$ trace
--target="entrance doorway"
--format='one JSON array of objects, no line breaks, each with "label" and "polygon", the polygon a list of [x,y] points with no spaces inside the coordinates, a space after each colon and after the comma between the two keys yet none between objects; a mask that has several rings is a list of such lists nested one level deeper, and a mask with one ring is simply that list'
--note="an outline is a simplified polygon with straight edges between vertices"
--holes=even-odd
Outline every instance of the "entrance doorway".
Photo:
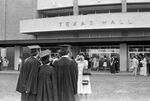
[{"label": "entrance doorway", "polygon": [[119,71],[120,69],[120,50],[119,45],[115,45],[117,46],[92,46],[80,47],[80,52],[84,52],[85,54],[85,60],[86,58],[89,62],[89,68],[93,70],[102,71],[109,71],[110,69],[110,60],[112,55],[116,57],[115,58],[118,60],[118,64],[116,66],[116,71]]},{"label": "entrance doorway", "polygon": [[130,70],[130,68],[132,65],[132,60],[133,56],[138,55],[136,56],[142,55],[146,57],[146,58],[150,58],[150,45],[141,45],[143,46],[137,45],[132,46],[134,45],[130,45],[129,47],[128,45],[128,50],[129,48],[128,53],[129,51],[128,56],[128,61],[129,59],[128,66],[128,70]]}]

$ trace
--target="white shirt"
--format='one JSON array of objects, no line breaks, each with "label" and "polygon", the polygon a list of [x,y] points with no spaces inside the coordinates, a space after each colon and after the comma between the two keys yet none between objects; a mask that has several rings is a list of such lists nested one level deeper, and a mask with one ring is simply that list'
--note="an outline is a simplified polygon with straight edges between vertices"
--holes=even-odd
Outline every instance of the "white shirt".
[{"label": "white shirt", "polygon": [[139,62],[135,57],[134,59],[133,57],[132,66],[137,68],[139,64]]}]

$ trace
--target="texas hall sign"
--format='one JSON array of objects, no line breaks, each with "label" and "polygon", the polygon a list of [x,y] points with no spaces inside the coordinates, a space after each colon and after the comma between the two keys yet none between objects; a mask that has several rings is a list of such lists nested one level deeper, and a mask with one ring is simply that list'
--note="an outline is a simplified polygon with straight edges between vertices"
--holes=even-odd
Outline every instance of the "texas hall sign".
[{"label": "texas hall sign", "polygon": [[104,16],[98,15],[94,14],[96,15],[84,15],[76,16],[72,16],[72,18],[68,19],[65,20],[65,19],[60,20],[57,24],[57,26],[61,29],[66,29],[70,30],[71,29],[75,30],[78,29],[76,30],[80,29],[78,30],[82,29],[86,30],[87,29],[104,29],[111,28],[115,27],[113,28],[118,28],[122,26],[122,27],[129,26],[133,25],[134,23],[134,21],[132,19],[123,17],[112,17],[108,15],[106,16],[105,14]]},{"label": "texas hall sign", "polygon": [[103,20],[98,22],[94,20],[79,21],[78,20],[69,22],[68,21],[64,22],[64,21],[59,22],[59,27],[74,27],[79,26],[77,27],[81,26],[79,27],[88,26],[93,26],[97,24],[98,23],[102,25],[112,25],[112,26],[116,24],[122,24],[120,25],[125,24],[133,24],[133,21],[129,19],[126,20],[126,21],[122,19],[114,20],[113,19],[111,20],[107,21],[109,20]]},{"label": "texas hall sign", "polygon": [[60,17],[48,18],[44,18],[28,20],[24,20],[20,22],[20,32],[23,33],[41,32],[59,31],[63,31],[80,30],[97,29],[114,29],[137,28],[150,28],[150,13],[144,13],[140,14],[136,13],[123,13],[125,14],[119,13],[115,13],[117,14],[98,14],[84,15],[74,16]]}]

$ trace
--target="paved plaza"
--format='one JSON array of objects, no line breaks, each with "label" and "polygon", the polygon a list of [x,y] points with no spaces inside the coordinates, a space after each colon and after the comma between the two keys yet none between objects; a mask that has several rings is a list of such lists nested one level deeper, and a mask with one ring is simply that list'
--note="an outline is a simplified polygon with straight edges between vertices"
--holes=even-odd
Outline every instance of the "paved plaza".
[{"label": "paved plaza", "polygon": [[[88,95],[88,99],[82,99],[82,101],[150,101],[150,76],[146,77],[142,76],[134,76],[130,73],[119,73],[115,75],[111,75],[110,73],[103,72],[94,72],[91,78],[92,94],[90,95]],[[14,71],[8,72],[6,72],[0,71],[0,101],[20,101],[20,95],[19,93],[15,91],[19,72],[12,72]]]}]

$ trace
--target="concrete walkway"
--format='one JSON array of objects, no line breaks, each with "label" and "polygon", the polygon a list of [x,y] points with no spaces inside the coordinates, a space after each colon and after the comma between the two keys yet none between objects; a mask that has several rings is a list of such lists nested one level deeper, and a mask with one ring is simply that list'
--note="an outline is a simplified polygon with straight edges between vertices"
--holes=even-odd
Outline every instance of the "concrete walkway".
[{"label": "concrete walkway", "polygon": [[[150,101],[150,76],[146,77],[142,76],[135,76],[131,74],[133,73],[127,72],[121,72],[114,75],[112,75],[108,72],[93,72],[92,70],[91,82],[92,94],[88,95],[86,100],[84,94],[80,101]],[[19,72],[20,71],[0,71],[0,101],[20,101],[20,93],[16,92],[16,86],[18,78]]]}]

